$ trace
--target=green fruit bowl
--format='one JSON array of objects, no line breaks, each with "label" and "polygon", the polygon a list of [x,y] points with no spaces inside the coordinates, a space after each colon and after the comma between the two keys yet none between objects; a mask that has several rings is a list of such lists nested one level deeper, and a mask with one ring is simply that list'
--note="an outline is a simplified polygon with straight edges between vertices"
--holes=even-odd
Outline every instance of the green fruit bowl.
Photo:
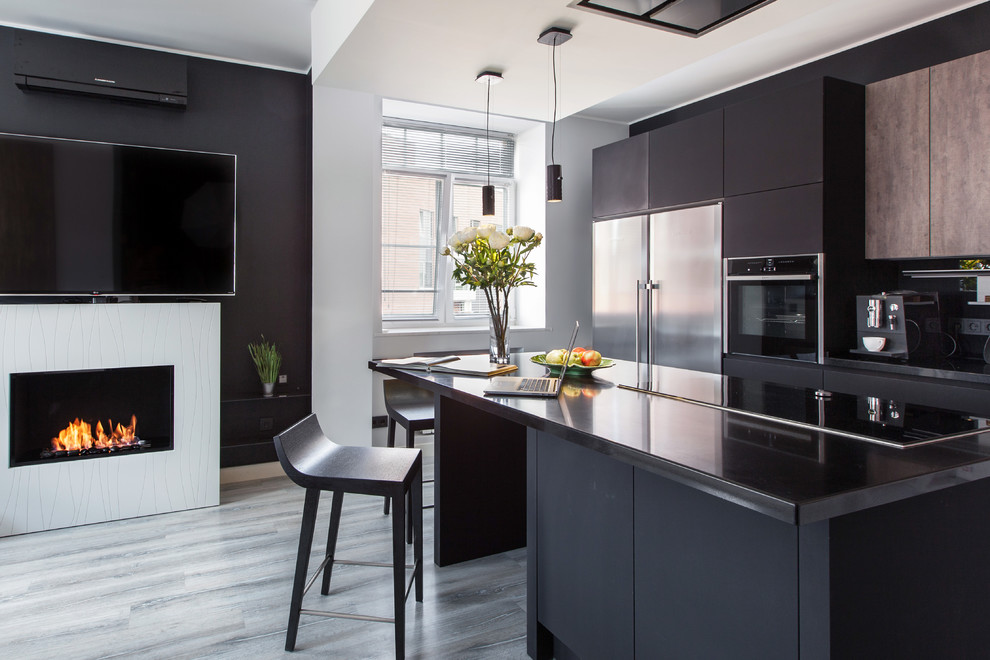
[{"label": "green fruit bowl", "polygon": [[[598,369],[612,367],[614,364],[614,360],[602,357],[600,365],[594,366],[574,365],[570,365],[567,370],[567,375],[587,375]],[[558,364],[551,364],[546,362],[546,353],[532,356],[530,360],[535,363],[546,367],[554,375],[559,374],[562,365]]]}]

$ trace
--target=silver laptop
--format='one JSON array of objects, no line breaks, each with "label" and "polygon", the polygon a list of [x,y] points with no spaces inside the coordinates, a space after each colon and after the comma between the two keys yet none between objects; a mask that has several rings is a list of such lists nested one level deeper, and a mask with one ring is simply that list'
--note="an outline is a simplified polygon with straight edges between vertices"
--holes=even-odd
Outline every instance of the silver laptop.
[{"label": "silver laptop", "polygon": [[570,359],[571,353],[574,348],[579,329],[579,322],[576,321],[560,373],[558,377],[529,377],[507,376],[491,378],[488,386],[484,391],[486,395],[522,396],[543,397],[555,397],[559,394]]}]

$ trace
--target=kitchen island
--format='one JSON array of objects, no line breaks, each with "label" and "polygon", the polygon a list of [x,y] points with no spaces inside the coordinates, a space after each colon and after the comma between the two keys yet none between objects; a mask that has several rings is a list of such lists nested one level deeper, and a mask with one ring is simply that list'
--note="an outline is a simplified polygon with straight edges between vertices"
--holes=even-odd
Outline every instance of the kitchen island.
[{"label": "kitchen island", "polygon": [[[990,646],[990,633],[983,620],[990,607],[990,525],[984,521],[990,506],[990,432],[900,449],[798,425],[790,425],[687,401],[725,403],[730,389],[750,398],[767,397],[765,386],[697,372],[658,368],[649,376],[650,388],[678,395],[678,400],[618,387],[642,383],[634,364],[620,362],[590,378],[569,378],[559,399],[485,398],[485,379],[386,368],[372,364],[372,368],[431,390],[436,396],[435,559],[440,566],[527,544],[529,651],[531,656],[721,658],[984,657]],[[519,355],[520,375],[542,375],[545,370]]]}]

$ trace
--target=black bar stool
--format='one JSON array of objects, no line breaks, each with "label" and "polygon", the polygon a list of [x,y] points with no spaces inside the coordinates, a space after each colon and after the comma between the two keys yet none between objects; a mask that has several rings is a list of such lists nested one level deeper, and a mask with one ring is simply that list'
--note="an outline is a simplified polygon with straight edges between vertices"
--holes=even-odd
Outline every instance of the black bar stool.
[{"label": "black bar stool", "polygon": [[[435,413],[433,393],[400,380],[388,379],[383,382],[384,400],[388,416],[388,429],[387,446],[391,448],[395,446],[396,423],[404,428],[406,437],[405,444],[407,448],[414,448],[414,432],[433,429]],[[384,504],[384,514],[388,516],[390,499],[386,498]],[[424,480],[424,483],[433,483],[432,479]],[[407,539],[412,534],[407,529]],[[432,508],[430,505],[423,508]]]},{"label": "black bar stool", "polygon": [[[420,449],[389,449],[378,447],[356,447],[337,445],[324,435],[314,413],[273,438],[277,454],[285,473],[306,491],[285,646],[286,651],[294,650],[300,614],[394,623],[396,658],[404,658],[405,602],[414,582],[416,601],[423,602],[422,527],[422,454]],[[350,564],[393,568],[394,618],[389,618],[302,609],[302,598],[322,571],[323,575],[321,594],[328,595],[333,564]],[[334,557],[344,492],[389,497],[395,501],[392,529],[393,564],[339,560]],[[333,491],[333,496],[325,560],[307,584],[306,577],[321,491]],[[413,533],[413,566],[405,565],[406,546],[404,539],[407,494],[410,501],[409,512]],[[405,569],[412,569],[413,575],[407,585]]]}]

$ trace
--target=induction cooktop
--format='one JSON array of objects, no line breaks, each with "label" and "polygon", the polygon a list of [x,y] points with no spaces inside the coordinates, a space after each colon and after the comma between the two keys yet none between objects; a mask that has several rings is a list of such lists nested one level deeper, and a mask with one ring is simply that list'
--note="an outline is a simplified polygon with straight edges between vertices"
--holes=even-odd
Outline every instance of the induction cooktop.
[{"label": "induction cooktop", "polygon": [[675,379],[618,386],[625,388],[739,414],[747,417],[778,422],[807,430],[829,433],[863,441],[899,448],[913,447],[990,432],[989,420],[961,411],[947,410],[910,402],[804,388],[730,376],[712,376],[721,379],[721,388],[712,388],[709,396],[699,394],[697,386],[689,390]]}]

